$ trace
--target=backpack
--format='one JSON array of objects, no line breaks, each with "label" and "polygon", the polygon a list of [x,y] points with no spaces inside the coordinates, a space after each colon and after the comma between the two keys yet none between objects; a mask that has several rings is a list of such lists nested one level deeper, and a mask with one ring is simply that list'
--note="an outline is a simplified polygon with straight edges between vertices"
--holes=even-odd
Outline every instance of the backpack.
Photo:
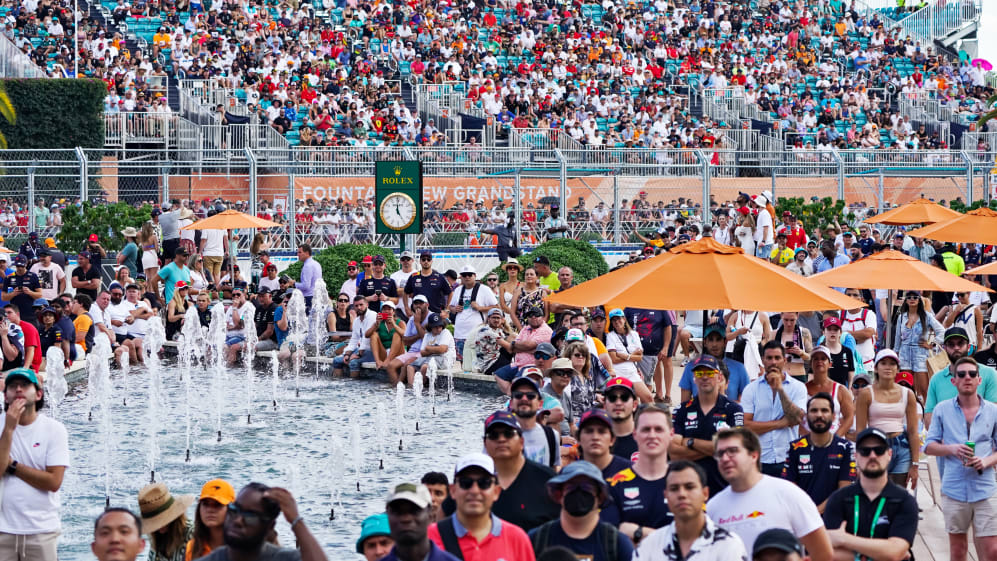
[{"label": "backpack", "polygon": [[[474,301],[475,303],[481,283],[477,281],[471,292],[469,303]],[[464,297],[466,288],[462,285],[461,290],[459,297],[459,301],[461,305],[463,305]],[[482,322],[486,321],[483,312],[478,311],[478,313]]]},{"label": "backpack", "polygon": [[464,557],[460,548],[453,521],[453,515],[440,520],[437,524],[437,528],[440,535],[444,550],[448,553],[456,557],[462,561],[464,561]]},{"label": "backpack", "polygon": [[552,427],[545,425],[541,425],[544,431],[547,443],[549,454],[548,466],[555,470],[556,461],[559,457],[559,449],[558,449],[554,431]]},{"label": "backpack", "polygon": [[[739,362],[744,363],[744,359],[746,347],[748,340],[746,336],[741,335],[736,338],[732,352],[728,354],[728,358]],[[756,312],[748,328],[749,332],[757,321],[759,312]],[[740,320],[740,311],[738,315]]]},{"label": "backpack", "polygon": [[[595,531],[601,533],[604,557],[609,561],[621,561],[618,552],[618,542],[619,530],[614,526],[604,522],[599,522]],[[539,557],[547,548],[549,543],[550,532],[555,525],[560,524],[559,518],[545,523],[537,528],[531,537],[531,541],[535,555]]]}]

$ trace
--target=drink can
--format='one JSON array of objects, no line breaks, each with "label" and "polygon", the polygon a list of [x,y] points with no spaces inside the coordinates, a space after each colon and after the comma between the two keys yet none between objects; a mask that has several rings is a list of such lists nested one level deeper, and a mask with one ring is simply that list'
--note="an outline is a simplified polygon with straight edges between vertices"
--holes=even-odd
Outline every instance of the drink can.
[{"label": "drink can", "polygon": [[[975,455],[975,442],[973,441],[968,441],[964,444],[971,449],[971,453],[974,457]],[[963,463],[964,465],[968,465],[968,463],[964,458]]]}]

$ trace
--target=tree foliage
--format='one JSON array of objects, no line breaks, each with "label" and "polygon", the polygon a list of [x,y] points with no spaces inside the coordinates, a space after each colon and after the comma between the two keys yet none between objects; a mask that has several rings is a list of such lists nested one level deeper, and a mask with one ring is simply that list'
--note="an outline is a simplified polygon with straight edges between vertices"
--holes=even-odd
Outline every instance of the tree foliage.
[{"label": "tree foliage", "polygon": [[[517,260],[524,268],[532,266],[535,256],[545,255],[550,261],[552,270],[556,272],[560,267],[567,266],[571,268],[574,273],[574,283],[577,284],[607,273],[609,269],[608,265],[600,252],[592,244],[572,239],[554,239],[539,245],[532,252],[523,254]],[[492,272],[497,273],[503,282],[508,279],[505,272],[501,265],[495,268]]]},{"label": "tree foliage", "polygon": [[86,202],[79,208],[70,204],[63,212],[63,226],[58,236],[59,245],[68,253],[72,253],[83,247],[89,235],[95,233],[99,236],[101,245],[107,250],[114,251],[121,249],[125,244],[121,231],[130,226],[139,230],[146,221],[151,219],[151,208],[148,204],[138,209],[124,202],[96,205]]},{"label": "tree foliage", "polygon": [[779,198],[775,204],[777,216],[772,218],[776,220],[786,211],[791,212],[800,222],[807,232],[813,232],[817,229],[836,222],[841,224],[843,220],[851,221],[855,218],[854,213],[845,213],[845,201],[832,199],[831,197],[805,199],[801,197],[795,198]]},{"label": "tree foliage", "polygon": [[[17,119],[11,122],[9,115],[0,120],[0,132],[6,139],[10,149],[69,149],[77,147],[99,149],[104,146],[105,130],[103,119],[104,100],[107,93],[106,85],[100,80],[84,79],[9,79],[0,81],[0,89],[5,90]],[[44,159],[46,155],[40,154],[38,159]]]},{"label": "tree foliage", "polygon": [[[323,249],[312,255],[322,267],[323,279],[331,296],[338,295],[338,291],[347,277],[347,266],[350,261],[355,261],[359,264],[365,255],[382,255],[385,259],[385,275],[389,275],[399,269],[399,263],[391,249],[373,244],[340,244]],[[302,265],[301,261],[293,263],[284,272],[293,278],[299,280]]]}]

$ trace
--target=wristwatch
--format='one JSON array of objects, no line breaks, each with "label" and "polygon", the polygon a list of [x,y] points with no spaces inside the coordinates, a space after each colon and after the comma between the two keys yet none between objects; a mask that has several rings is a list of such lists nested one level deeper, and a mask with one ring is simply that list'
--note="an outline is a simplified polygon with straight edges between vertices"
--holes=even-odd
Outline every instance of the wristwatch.
[{"label": "wristwatch", "polygon": [[638,526],[636,530],[633,532],[633,536],[632,537],[635,544],[640,542],[642,540],[643,536],[643,528],[642,526]]},{"label": "wristwatch", "polygon": [[686,439],[686,444],[687,448],[692,449],[694,449],[695,442],[695,438],[690,438]]},{"label": "wristwatch", "polygon": [[7,467],[6,472],[11,475],[15,475],[17,470],[18,462],[15,460]]}]

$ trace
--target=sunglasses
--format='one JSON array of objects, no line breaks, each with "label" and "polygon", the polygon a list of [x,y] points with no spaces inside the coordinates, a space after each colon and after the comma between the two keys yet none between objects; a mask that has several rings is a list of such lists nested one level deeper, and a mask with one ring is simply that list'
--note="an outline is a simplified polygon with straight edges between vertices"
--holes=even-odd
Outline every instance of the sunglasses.
[{"label": "sunglasses", "polygon": [[456,478],[456,482],[461,489],[465,490],[469,490],[476,484],[480,490],[485,491],[491,488],[494,483],[494,478],[491,476],[485,476],[476,478],[465,476],[460,476]]},{"label": "sunglasses", "polygon": [[571,370],[557,370],[552,373],[552,374],[557,376],[569,378],[573,375],[573,371]]},{"label": "sunglasses", "polygon": [[486,279],[486,282],[498,282],[498,279],[496,278],[490,278]]},{"label": "sunglasses", "polygon": [[511,394],[513,399],[521,399],[525,397],[526,399],[531,400],[537,399],[539,396],[539,394],[535,392],[518,392],[518,391]]},{"label": "sunglasses", "polygon": [[908,300],[917,300],[921,297],[918,295],[907,295],[906,298]]},{"label": "sunglasses", "polygon": [[120,292],[112,292],[109,294],[113,297],[115,296],[119,297],[123,296],[124,293]]},{"label": "sunglasses", "polygon": [[432,261],[432,258],[430,257],[422,257],[421,256],[420,261]]},{"label": "sunglasses", "polygon": [[694,371],[694,377],[698,379],[699,378],[711,378],[716,376],[720,372],[716,370],[699,369]]},{"label": "sunglasses", "polygon": [[544,353],[540,352],[538,352],[533,355],[535,359],[546,360],[552,357]]},{"label": "sunglasses", "polygon": [[348,267],[347,270],[349,271],[353,271],[357,270],[357,267]]},{"label": "sunglasses", "polygon": [[586,358],[586,355],[581,353],[573,353],[571,356],[571,358]]},{"label": "sunglasses", "polygon": [[884,456],[889,449],[889,446],[885,445],[880,445],[878,446],[867,446],[857,447],[856,450],[858,454],[864,457],[867,457],[874,453],[878,456]]},{"label": "sunglasses", "polygon": [[240,516],[247,524],[254,525],[264,521],[269,521],[274,519],[260,512],[244,509],[235,502],[227,504],[226,508],[228,515],[235,516]]},{"label": "sunglasses", "polygon": [[627,402],[633,400],[633,395],[626,393],[615,393],[606,395],[606,400],[611,403],[622,402]]},{"label": "sunglasses", "polygon": [[959,378],[963,378],[967,377],[971,378],[975,378],[979,375],[978,370],[965,370],[961,371],[957,371],[956,375]]},{"label": "sunglasses", "polygon": [[517,431],[511,428],[503,430],[499,430],[489,431],[486,433],[486,437],[488,440],[495,441],[502,439],[512,439],[516,437],[518,433]]},{"label": "sunglasses", "polygon": [[336,301],[339,303],[349,303],[349,300],[347,299],[340,299]]}]

